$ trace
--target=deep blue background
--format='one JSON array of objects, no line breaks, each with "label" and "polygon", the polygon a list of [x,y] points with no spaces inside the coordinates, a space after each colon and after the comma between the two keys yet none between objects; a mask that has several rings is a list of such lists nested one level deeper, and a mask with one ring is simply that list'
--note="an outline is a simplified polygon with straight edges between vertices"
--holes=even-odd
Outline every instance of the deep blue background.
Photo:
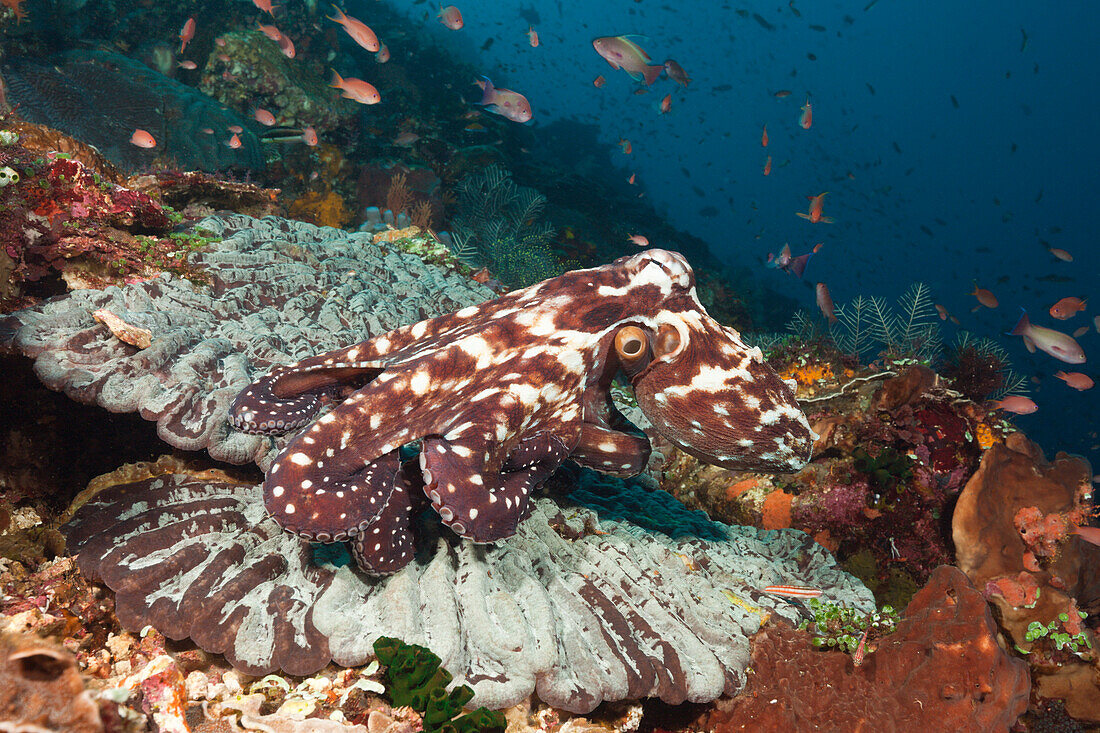
[{"label": "deep blue background", "polygon": [[[1096,143],[1100,88],[1096,81],[1100,4],[1087,2],[1034,3],[942,0],[857,2],[795,2],[799,18],[786,2],[743,3],[631,0],[460,0],[466,28],[452,32],[438,24],[431,4],[389,0],[442,44],[504,86],[524,93],[534,107],[534,126],[566,117],[598,125],[609,145],[624,137],[633,142],[633,156],[615,155],[673,223],[705,239],[717,256],[734,264],[757,263],[788,241],[796,254],[824,241],[802,281],[777,271],[761,269],[761,277],[814,312],[813,283],[825,281],[838,304],[860,294],[895,298],[917,279],[929,283],[940,301],[975,335],[994,337],[1008,349],[1018,369],[1039,381],[1030,390],[1041,409],[1017,423],[1047,449],[1088,453],[1097,467],[1097,389],[1078,394],[1052,375],[1061,368],[1100,377],[1093,364],[1067,366],[1041,353],[1029,356],[1018,339],[1006,335],[1025,306],[1036,323],[1071,332],[1100,313],[1100,262],[1095,231],[1100,149]],[[686,90],[663,77],[641,96],[633,93],[640,86],[602,60],[591,47],[593,37],[637,33],[655,63],[676,58],[694,79]],[[1085,313],[1060,323],[1047,315],[1050,305],[1065,295],[1097,297]],[[811,224],[793,215],[806,209],[806,196],[827,191],[825,211],[837,224]],[[1000,308],[970,313],[974,281],[1000,298]],[[1100,337],[1094,327],[1079,340],[1093,363],[1100,358]],[[809,93],[815,118],[808,132],[798,126],[799,108]],[[1073,263],[1057,261],[1039,240],[1072,252]],[[525,32],[533,21],[541,46],[530,48]],[[672,112],[658,115],[657,104],[671,92]],[[771,142],[766,151],[760,145],[761,126],[767,122]],[[944,324],[944,341],[954,340],[956,325]],[[761,175],[766,154],[773,156],[773,172]],[[600,73],[608,82],[601,90],[591,84]],[[363,2],[361,17],[369,23],[370,2]],[[780,88],[794,92],[781,100],[773,96]]]}]

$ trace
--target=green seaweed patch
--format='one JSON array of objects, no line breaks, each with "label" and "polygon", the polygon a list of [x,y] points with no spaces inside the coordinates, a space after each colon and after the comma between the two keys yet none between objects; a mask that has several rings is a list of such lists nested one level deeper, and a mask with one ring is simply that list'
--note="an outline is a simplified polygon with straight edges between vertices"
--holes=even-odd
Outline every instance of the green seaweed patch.
[{"label": "green seaweed patch", "polygon": [[837,650],[852,654],[856,652],[862,640],[865,652],[873,651],[879,640],[895,631],[899,618],[897,612],[889,605],[882,606],[880,610],[868,613],[858,611],[846,606],[811,598],[807,604],[814,620],[803,620],[798,628],[811,634],[811,644],[820,650]]},{"label": "green seaweed patch", "polygon": [[441,667],[441,659],[427,648],[409,644],[393,637],[380,637],[374,643],[375,654],[384,667],[386,693],[394,706],[408,706],[422,715],[423,731],[447,733],[503,733],[506,726],[504,715],[499,711],[490,711],[484,707],[465,713],[462,708],[473,698],[473,690],[464,684],[447,692],[447,687],[453,680],[452,675]]},{"label": "green seaweed patch", "polygon": [[456,257],[449,248],[430,236],[411,236],[384,243],[379,243],[382,248],[389,246],[403,253],[413,255],[419,258],[427,264],[438,266],[451,270],[465,277],[470,277],[475,271]]},{"label": "green seaweed patch", "polygon": [[853,466],[856,470],[867,475],[872,483],[881,493],[894,492],[899,492],[912,477],[912,460],[904,454],[891,447],[883,447],[875,457],[871,455],[860,446],[851,452],[854,459]]}]

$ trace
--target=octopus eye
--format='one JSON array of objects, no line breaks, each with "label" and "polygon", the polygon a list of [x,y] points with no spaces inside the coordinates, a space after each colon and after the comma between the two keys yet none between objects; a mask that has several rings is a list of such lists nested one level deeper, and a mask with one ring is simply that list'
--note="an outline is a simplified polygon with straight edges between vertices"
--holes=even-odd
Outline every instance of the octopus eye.
[{"label": "octopus eye", "polygon": [[664,324],[658,330],[657,337],[655,343],[654,349],[657,356],[661,357],[672,354],[680,349],[681,343],[681,338],[678,330],[673,326],[669,324]]},{"label": "octopus eye", "polygon": [[615,337],[614,346],[625,370],[630,374],[634,374],[641,370],[649,362],[649,350],[648,346],[649,340],[646,334],[641,328],[634,326],[628,326],[621,329]]}]

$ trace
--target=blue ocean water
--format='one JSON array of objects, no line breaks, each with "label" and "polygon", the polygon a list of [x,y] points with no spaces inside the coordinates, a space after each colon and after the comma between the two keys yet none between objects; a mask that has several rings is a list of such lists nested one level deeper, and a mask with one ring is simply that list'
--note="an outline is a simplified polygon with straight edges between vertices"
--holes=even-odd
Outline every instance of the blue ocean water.
[{"label": "blue ocean water", "polygon": [[[960,324],[943,323],[942,338],[949,344],[960,330],[995,339],[1008,351],[1017,370],[1031,378],[1029,394],[1040,406],[1036,413],[1014,419],[1044,450],[1083,453],[1100,466],[1096,391],[1077,392],[1052,375],[1060,370],[1100,376],[1092,365],[1100,356],[1100,335],[1093,323],[1100,300],[1066,322],[1051,318],[1047,309],[1063,296],[1095,297],[1100,290],[1100,260],[1092,221],[1100,158],[1092,127],[1098,111],[1095,30],[1100,22],[1100,6],[1090,3],[966,2],[711,2],[467,0],[460,5],[466,25],[459,33],[441,27],[425,2],[395,0],[425,31],[501,85],[522,92],[532,102],[534,128],[565,118],[597,125],[609,146],[628,138],[634,152],[614,156],[670,222],[704,239],[719,258],[732,264],[759,263],[788,242],[796,255],[824,242],[801,281],[774,269],[760,274],[769,285],[814,313],[814,283],[826,282],[837,304],[859,295],[896,298],[914,281],[923,281]],[[639,95],[640,85],[602,60],[590,45],[594,37],[633,34],[657,65],[672,57],[693,79],[686,89],[663,77]],[[1007,336],[1025,307],[1035,323],[1068,332],[1090,325],[1079,341],[1090,359],[1083,365],[1066,365],[1041,352],[1031,356],[1018,337]],[[812,224],[794,215],[807,209],[806,197],[826,191],[825,213],[837,222]],[[993,291],[1001,305],[972,313],[974,284]],[[809,96],[814,113],[811,129],[799,127],[800,107]],[[1063,248],[1075,258],[1067,263],[1049,254],[1048,247]],[[526,34],[533,25],[541,45],[531,48]],[[664,95],[672,94],[670,112],[658,113]],[[761,175],[768,154],[773,162],[770,176]],[[598,74],[607,78],[603,89],[591,84]],[[766,123],[770,145],[759,144]]]}]

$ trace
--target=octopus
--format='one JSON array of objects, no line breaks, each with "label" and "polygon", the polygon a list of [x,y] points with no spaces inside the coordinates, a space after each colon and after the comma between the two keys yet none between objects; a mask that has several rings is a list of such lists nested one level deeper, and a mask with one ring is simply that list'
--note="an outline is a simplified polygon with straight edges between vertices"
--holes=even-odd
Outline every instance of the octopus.
[{"label": "octopus", "polygon": [[[630,380],[639,409],[663,438],[705,462],[740,470],[796,471],[809,460],[815,437],[789,386],[766,363],[759,347],[748,348],[737,331],[712,320],[697,298],[693,271],[681,254],[653,248],[596,268],[573,271],[475,306],[400,328],[351,346],[276,367],[239,393],[229,412],[233,427],[249,433],[276,434],[301,430],[271,463],[262,486],[266,510],[281,527],[317,543],[349,542],[357,565],[368,575],[386,575],[402,569],[415,555],[413,524],[427,502],[451,531],[476,543],[492,543],[512,536],[529,513],[532,493],[567,459],[587,468],[626,478],[645,470],[651,443],[616,409],[609,392],[615,378]],[[314,421],[326,401],[335,406]]]}]

